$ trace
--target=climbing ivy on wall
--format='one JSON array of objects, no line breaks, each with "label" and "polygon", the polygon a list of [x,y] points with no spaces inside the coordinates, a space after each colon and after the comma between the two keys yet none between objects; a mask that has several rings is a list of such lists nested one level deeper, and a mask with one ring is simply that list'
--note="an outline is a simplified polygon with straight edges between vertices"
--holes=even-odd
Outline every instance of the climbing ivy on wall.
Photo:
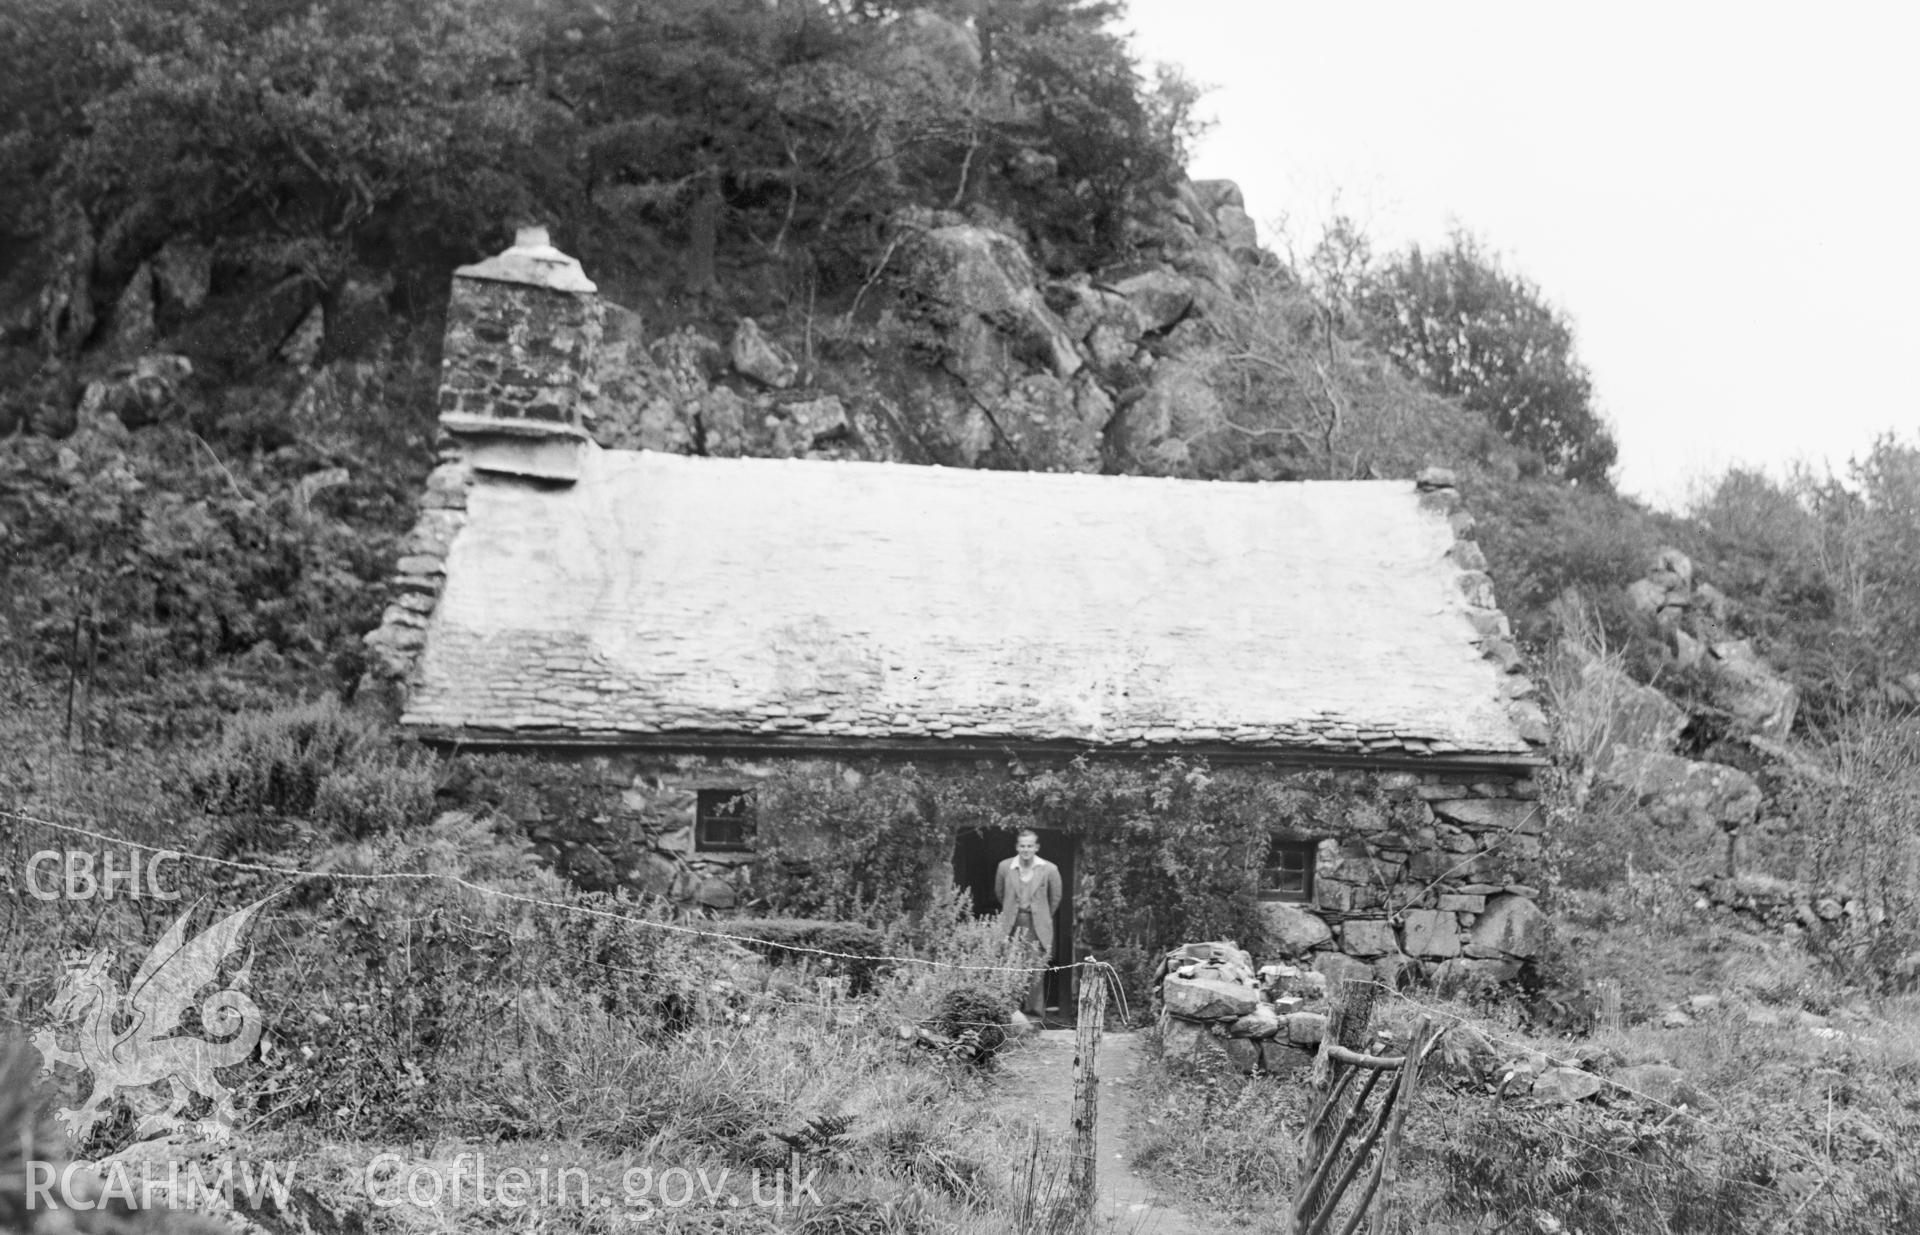
[{"label": "climbing ivy on wall", "polygon": [[913,765],[853,766],[811,761],[785,765],[758,785],[755,792],[755,892],[775,913],[865,921],[880,925],[922,912],[950,880],[952,836],[938,825],[928,778]]},{"label": "climbing ivy on wall", "polygon": [[772,776],[758,789],[757,891],[777,912],[855,918],[880,923],[920,913],[949,885],[954,837],[961,829],[1037,827],[1062,830],[1082,837],[1076,905],[1081,945],[1119,967],[1134,992],[1143,992],[1160,950],[1186,940],[1232,938],[1258,951],[1264,943],[1256,882],[1270,830],[1310,838],[1347,835],[1358,813],[1392,814],[1386,796],[1364,772],[1209,767],[1204,761],[1173,758],[1125,761],[1078,759],[1029,771],[1017,761],[988,764],[873,765],[793,764]]}]

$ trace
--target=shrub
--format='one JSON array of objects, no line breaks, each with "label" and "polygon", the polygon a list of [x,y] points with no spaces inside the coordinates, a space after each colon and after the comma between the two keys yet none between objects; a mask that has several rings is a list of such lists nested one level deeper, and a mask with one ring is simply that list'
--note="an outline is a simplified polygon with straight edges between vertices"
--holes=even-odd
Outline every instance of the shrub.
[{"label": "shrub", "polygon": [[888,934],[894,951],[913,960],[894,967],[877,993],[887,1019],[937,1024],[951,999],[988,1001],[1002,1013],[997,1023],[1006,1024],[1043,964],[1037,946],[1030,941],[1012,942],[995,917],[973,915],[970,891],[950,886],[923,915],[896,923]]},{"label": "shrub", "polygon": [[[659,929],[629,897],[575,891],[541,869],[525,837],[468,815],[449,812],[430,824],[335,848],[315,864],[343,876],[388,875],[380,880],[342,878],[311,920],[295,925],[290,956],[259,967],[260,1003],[277,1018],[272,1030],[283,1046],[253,1091],[280,1095],[277,1114],[343,1137],[414,1135],[451,1124],[479,1134],[521,1127],[527,1115],[503,1104],[498,1073],[543,1093],[542,1059],[553,1044],[617,1031],[636,1042],[666,1039],[698,1017],[708,968],[695,958],[701,946],[684,934]],[[489,895],[466,884],[484,884],[508,896]]]},{"label": "shrub", "polygon": [[416,760],[397,760],[391,763],[381,762],[327,772],[316,789],[311,816],[315,825],[345,837],[357,839],[376,833],[390,831],[423,817],[432,809],[435,784],[429,764]]},{"label": "shrub", "polygon": [[1856,946],[1833,957],[1850,980],[1872,983],[1891,981],[1902,969],[1910,980],[1914,962],[1905,959],[1920,953],[1920,814],[1920,727],[1909,719],[1864,710],[1824,736],[1819,755],[1828,771],[1821,779],[1797,779],[1786,797],[1795,828],[1775,843],[1788,851],[1780,856],[1818,888],[1858,899],[1868,930],[1855,941]]},{"label": "shrub", "polygon": [[780,913],[811,917],[889,921],[924,909],[935,886],[934,874],[950,860],[949,840],[933,822],[929,788],[915,767],[842,769],[828,764],[798,764],[783,769],[756,789],[759,863],[755,877],[768,905]]},{"label": "shrub", "polygon": [[970,1040],[976,1043],[972,1060],[976,1063],[987,1063],[1007,1040],[1006,1026],[1010,1024],[1012,1008],[1002,992],[990,986],[966,985],[949,989],[941,996],[933,1018],[935,1028],[955,1040]]},{"label": "shrub", "polygon": [[344,711],[337,699],[329,695],[316,702],[242,716],[231,722],[218,747],[190,763],[184,775],[184,791],[195,806],[210,815],[243,819],[305,819],[350,840],[388,831],[420,817],[431,807],[434,784],[427,757],[398,749],[382,729]]},{"label": "shrub", "polygon": [[789,918],[746,918],[726,921],[721,928],[745,945],[766,957],[770,964],[817,964],[828,972],[845,974],[849,978],[851,994],[864,994],[872,989],[874,976],[882,966],[886,943],[881,931],[864,924],[815,919]]}]

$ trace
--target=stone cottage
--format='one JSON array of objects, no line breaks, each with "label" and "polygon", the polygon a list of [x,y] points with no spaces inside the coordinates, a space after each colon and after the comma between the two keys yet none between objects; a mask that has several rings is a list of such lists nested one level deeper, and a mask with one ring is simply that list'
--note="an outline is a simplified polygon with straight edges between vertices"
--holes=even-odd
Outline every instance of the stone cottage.
[{"label": "stone cottage", "polygon": [[[722,910],[752,897],[755,783],[785,764],[893,760],[949,769],[1181,755],[1238,777],[1333,776],[1352,809],[1271,821],[1243,864],[1265,922],[1264,948],[1336,970],[1361,962],[1394,977],[1411,959],[1479,967],[1505,977],[1539,944],[1530,873],[1541,847],[1533,781],[1546,731],[1450,479],[1243,484],[1080,474],[1013,473],[801,458],[714,458],[600,448],[585,423],[603,312],[581,268],[532,232],[502,256],[458,272],[450,312],[441,400],[446,459],[431,477],[384,625],[368,638],[408,728],[444,748],[524,752],[591,766],[621,790],[617,864],[622,880]],[[954,878],[982,895],[1013,836],[989,831],[951,836]],[[1076,887],[1098,875],[1072,832],[1042,838],[1069,878],[1056,934],[1073,950]]]}]

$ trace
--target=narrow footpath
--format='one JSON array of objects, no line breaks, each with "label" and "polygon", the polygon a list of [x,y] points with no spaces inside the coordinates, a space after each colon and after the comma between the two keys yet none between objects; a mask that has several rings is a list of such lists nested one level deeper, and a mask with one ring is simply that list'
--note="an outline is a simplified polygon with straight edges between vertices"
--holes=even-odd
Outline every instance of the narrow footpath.
[{"label": "narrow footpath", "polygon": [[[1145,1058],[1134,1033],[1109,1031],[1102,1038],[1096,1064],[1100,1080],[1096,1140],[1098,1154],[1096,1212],[1102,1222],[1100,1230],[1118,1235],[1201,1235],[1220,1229],[1183,1211],[1129,1167],[1125,1152],[1126,1132],[1138,1119],[1135,1077]],[[1070,1137],[1075,1035],[1073,1030],[1048,1030],[1002,1056],[999,1096],[1004,1110],[1024,1114],[1064,1146]]]}]

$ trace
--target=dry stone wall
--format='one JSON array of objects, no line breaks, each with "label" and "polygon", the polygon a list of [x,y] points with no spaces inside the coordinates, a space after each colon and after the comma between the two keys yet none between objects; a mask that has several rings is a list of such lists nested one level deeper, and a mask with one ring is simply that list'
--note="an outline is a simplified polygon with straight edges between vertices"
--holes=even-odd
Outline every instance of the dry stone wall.
[{"label": "dry stone wall", "polygon": [[1328,1022],[1327,980],[1318,972],[1275,963],[1257,968],[1251,955],[1230,942],[1187,943],[1167,954],[1156,992],[1159,1000],[1157,1023],[1166,1060],[1174,1065],[1205,1069],[1223,1066],[1238,1071],[1287,1075],[1311,1064]]}]

